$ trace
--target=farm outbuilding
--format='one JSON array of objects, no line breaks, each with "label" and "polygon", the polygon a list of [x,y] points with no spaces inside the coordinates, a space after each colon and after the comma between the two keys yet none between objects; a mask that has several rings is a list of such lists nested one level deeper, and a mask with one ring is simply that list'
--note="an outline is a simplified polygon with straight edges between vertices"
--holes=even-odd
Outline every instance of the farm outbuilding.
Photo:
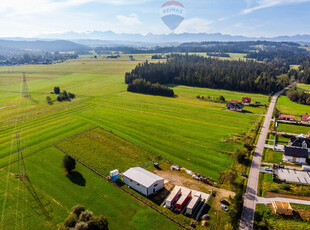
[{"label": "farm outbuilding", "polygon": [[118,178],[119,180],[119,171],[117,170],[113,170],[112,172],[111,170],[109,174],[111,179],[114,183]]},{"label": "farm outbuilding", "polygon": [[184,192],[178,201],[177,200],[176,206],[176,210],[178,211],[182,211],[182,210],[185,206],[191,197],[192,192],[191,190],[187,190],[189,191]]},{"label": "farm outbuilding", "polygon": [[247,97],[243,97],[242,99],[242,103],[246,105],[249,105],[251,102],[251,98]]},{"label": "farm outbuilding", "polygon": [[191,215],[192,215],[199,204],[201,200],[201,194],[195,194],[192,199],[189,203],[186,210],[186,214]]},{"label": "farm outbuilding", "polygon": [[164,187],[164,179],[140,167],[133,167],[135,168],[130,168],[130,169],[123,173],[123,182],[133,189],[146,196],[152,195]]},{"label": "farm outbuilding", "polygon": [[176,203],[178,199],[181,195],[181,188],[177,188],[179,189],[174,189],[170,194],[166,200],[166,206],[169,208],[173,207],[175,203]]}]

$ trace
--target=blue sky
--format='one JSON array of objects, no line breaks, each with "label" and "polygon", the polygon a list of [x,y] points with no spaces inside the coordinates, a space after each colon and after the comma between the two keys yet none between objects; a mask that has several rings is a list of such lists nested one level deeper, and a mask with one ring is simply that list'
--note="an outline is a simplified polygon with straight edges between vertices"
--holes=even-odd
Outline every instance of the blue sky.
[{"label": "blue sky", "polygon": [[[170,32],[160,19],[159,10],[162,4],[167,1],[151,0],[1,0],[0,9],[0,37],[19,36],[30,37],[42,34],[55,33],[60,33],[70,31],[82,32],[95,30],[100,31],[104,31],[111,30],[118,33],[143,33],[141,34],[153,33],[157,34]],[[216,33],[250,36],[265,36],[269,37],[281,35],[310,34],[310,0],[180,0],[184,5],[186,9],[186,19],[175,32],[177,33],[188,32],[199,33],[197,32]]]}]

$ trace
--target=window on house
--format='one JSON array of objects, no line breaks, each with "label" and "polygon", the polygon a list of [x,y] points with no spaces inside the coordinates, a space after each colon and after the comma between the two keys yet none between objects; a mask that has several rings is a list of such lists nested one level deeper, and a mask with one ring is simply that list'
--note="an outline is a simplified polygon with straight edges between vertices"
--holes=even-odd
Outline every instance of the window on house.
[{"label": "window on house", "polygon": [[155,184],[154,187],[155,187],[159,184]]},{"label": "window on house", "polygon": [[141,184],[137,183],[137,187],[138,186]]}]

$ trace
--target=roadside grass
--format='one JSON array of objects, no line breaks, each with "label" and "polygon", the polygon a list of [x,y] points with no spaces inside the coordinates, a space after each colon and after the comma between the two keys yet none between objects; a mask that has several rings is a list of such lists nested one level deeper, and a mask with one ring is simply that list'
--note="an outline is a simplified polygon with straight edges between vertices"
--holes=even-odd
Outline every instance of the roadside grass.
[{"label": "roadside grass", "polygon": [[58,144],[56,145],[74,157],[85,163],[104,175],[108,175],[109,171],[117,169],[122,173],[131,167],[143,166],[156,159],[155,155],[119,137],[112,133],[98,127],[80,134]]},{"label": "roadside grass", "polygon": [[[11,173],[9,176],[8,197],[4,212],[4,223],[5,229],[57,229],[57,225],[64,221],[73,206],[77,204],[83,204],[87,209],[91,210],[97,215],[102,215],[106,216],[109,222],[110,229],[143,229],[147,226],[148,229],[156,229],[160,228],[169,229],[178,229],[178,226],[172,222],[148,207],[144,205],[81,165],[77,163],[76,172],[77,172],[75,180],[71,180],[66,176],[61,164],[64,154],[53,147],[50,147],[25,159],[28,175],[33,187],[51,219],[47,220],[38,204],[21,183]],[[1,178],[1,192],[6,190],[7,167],[0,170]],[[13,164],[10,171],[17,174],[17,164]],[[2,212],[2,206],[4,197],[3,194],[0,198]],[[83,181],[83,183],[78,182]]]},{"label": "roadside grass", "polygon": [[268,205],[258,204],[256,207],[255,217],[254,224],[254,229],[285,229],[289,230],[302,229],[310,229],[309,224],[306,220],[300,220],[296,218],[289,219],[288,217],[280,216],[282,215],[277,215],[272,212],[270,207]]}]

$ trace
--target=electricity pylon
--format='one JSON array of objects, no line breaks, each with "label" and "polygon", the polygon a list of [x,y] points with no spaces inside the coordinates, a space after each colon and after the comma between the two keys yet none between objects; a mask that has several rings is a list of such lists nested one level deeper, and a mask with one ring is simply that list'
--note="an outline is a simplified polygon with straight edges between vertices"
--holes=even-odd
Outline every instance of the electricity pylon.
[{"label": "electricity pylon", "polygon": [[22,93],[23,97],[31,97],[27,83],[26,79],[26,75],[27,74],[23,73],[23,86]]}]

